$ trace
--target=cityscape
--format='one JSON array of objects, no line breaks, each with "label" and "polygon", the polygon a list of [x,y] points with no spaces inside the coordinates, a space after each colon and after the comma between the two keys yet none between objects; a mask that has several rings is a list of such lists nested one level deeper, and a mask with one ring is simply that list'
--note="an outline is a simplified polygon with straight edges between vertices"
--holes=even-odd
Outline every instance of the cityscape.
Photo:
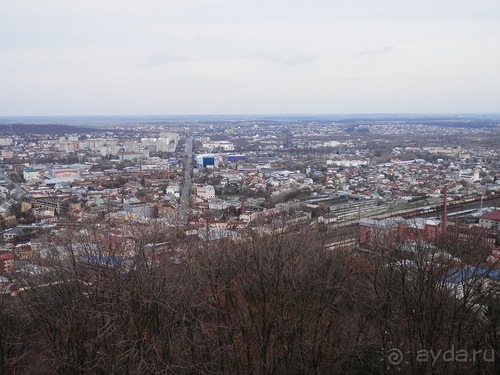
[{"label": "cityscape", "polygon": [[[388,248],[403,247],[388,259],[392,267],[418,270],[431,262],[438,270],[434,276],[446,281],[448,293],[459,301],[464,299],[464,279],[456,275],[457,270],[473,273],[471,285],[499,282],[500,262],[500,116],[490,115],[398,115],[366,116],[297,116],[240,118],[147,118],[143,120],[106,117],[72,125],[52,124],[4,123],[0,125],[1,168],[0,183],[2,242],[0,250],[1,294],[16,299],[40,289],[46,291],[76,282],[93,290],[97,281],[95,271],[133,275],[145,266],[148,274],[174,268],[176,274],[193,262],[193,249],[202,250],[206,255],[219,249],[244,248],[246,243],[260,241],[264,247],[269,239],[307,237],[310,243],[292,249],[309,254],[311,246],[326,254],[368,261],[377,253],[384,258]],[[492,308],[490,300],[474,303]],[[485,298],[484,294],[471,293],[470,298]]]},{"label": "cityscape", "polygon": [[285,0],[115,0],[97,1],[2,1],[0,19],[0,375],[395,375],[500,375],[500,73],[500,2],[492,0],[393,1]]}]

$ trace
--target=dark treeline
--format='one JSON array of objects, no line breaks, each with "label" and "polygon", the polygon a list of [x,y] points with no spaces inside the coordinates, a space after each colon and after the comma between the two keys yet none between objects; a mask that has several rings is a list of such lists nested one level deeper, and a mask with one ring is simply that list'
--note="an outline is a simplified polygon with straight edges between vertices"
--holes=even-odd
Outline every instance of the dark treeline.
[{"label": "dark treeline", "polygon": [[40,125],[38,124],[0,124],[0,133],[2,136],[9,135],[13,135],[24,136],[28,134],[41,134],[54,135],[77,134],[81,134],[101,132],[102,130],[90,127],[74,126],[55,124]]},{"label": "dark treeline", "polygon": [[[486,355],[465,362],[417,357],[420,350],[446,350],[451,348],[482,352],[497,349],[496,310],[480,308],[473,289],[464,286],[464,298],[458,298],[447,288],[443,275],[461,265],[442,257],[433,248],[421,244],[408,260],[402,243],[375,242],[363,252],[329,251],[316,239],[317,233],[279,234],[267,237],[253,237],[241,242],[197,243],[187,244],[183,254],[150,263],[146,247],[140,248],[134,264],[103,262],[104,256],[93,259],[72,255],[77,242],[84,249],[86,238],[67,238],[67,255],[45,280],[32,276],[24,281],[26,289],[14,297],[0,295],[0,374],[392,374],[498,374],[498,364]],[[449,248],[455,253],[475,251],[476,245],[451,242]],[[404,354],[402,361],[392,359],[393,350]]]}]

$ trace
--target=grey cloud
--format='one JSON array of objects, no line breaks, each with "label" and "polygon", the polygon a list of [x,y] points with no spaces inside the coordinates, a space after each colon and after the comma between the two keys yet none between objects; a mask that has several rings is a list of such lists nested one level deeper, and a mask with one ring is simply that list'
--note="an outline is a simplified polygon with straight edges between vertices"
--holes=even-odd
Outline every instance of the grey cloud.
[{"label": "grey cloud", "polygon": [[273,63],[285,65],[297,65],[308,64],[312,62],[316,59],[316,56],[307,54],[298,54],[300,55],[290,56],[274,56],[269,59],[269,61],[273,62]]},{"label": "grey cloud", "polygon": [[196,85],[205,86],[209,86],[213,84],[213,81],[210,79],[205,78],[193,77],[185,76],[180,79],[181,82],[186,83],[191,83]]},{"label": "grey cloud", "polygon": [[151,67],[169,64],[186,62],[190,60],[188,57],[179,55],[158,54],[154,54],[143,57],[143,61],[138,65],[145,67]]},{"label": "grey cloud", "polygon": [[397,49],[396,48],[392,46],[388,46],[377,49],[361,51],[351,56],[355,58],[364,57],[368,57],[386,54],[393,52]]},{"label": "grey cloud", "polygon": [[251,56],[253,58],[264,60],[275,64],[291,66],[294,65],[303,65],[312,63],[313,61],[317,59],[317,56],[308,54],[284,55],[280,54],[259,53]]}]

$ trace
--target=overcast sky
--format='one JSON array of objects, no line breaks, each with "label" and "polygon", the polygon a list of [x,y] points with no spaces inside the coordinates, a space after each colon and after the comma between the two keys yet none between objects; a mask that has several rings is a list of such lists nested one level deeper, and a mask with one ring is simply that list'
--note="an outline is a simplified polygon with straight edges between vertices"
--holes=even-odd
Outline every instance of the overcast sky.
[{"label": "overcast sky", "polygon": [[145,0],[0,0],[0,116],[27,115],[135,115],[158,114],[265,114],[322,113],[393,113],[500,112],[500,0]]}]

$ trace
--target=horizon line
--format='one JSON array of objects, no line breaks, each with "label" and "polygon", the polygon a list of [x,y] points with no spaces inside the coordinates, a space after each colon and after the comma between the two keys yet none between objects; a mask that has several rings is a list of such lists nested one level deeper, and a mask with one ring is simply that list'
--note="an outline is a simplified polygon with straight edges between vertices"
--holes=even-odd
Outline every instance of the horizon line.
[{"label": "horizon line", "polygon": [[399,116],[403,115],[412,116],[419,115],[423,116],[432,115],[436,116],[451,115],[459,116],[464,115],[474,115],[478,116],[485,115],[500,115],[500,112],[360,112],[326,113],[309,113],[306,112],[302,113],[215,113],[193,114],[45,114],[41,115],[35,114],[20,114],[4,115],[0,114],[0,118],[42,117],[62,118],[69,117],[199,117],[222,116],[226,117],[235,116],[241,117],[242,116],[284,116],[288,117],[295,116],[374,116],[395,115]]}]

